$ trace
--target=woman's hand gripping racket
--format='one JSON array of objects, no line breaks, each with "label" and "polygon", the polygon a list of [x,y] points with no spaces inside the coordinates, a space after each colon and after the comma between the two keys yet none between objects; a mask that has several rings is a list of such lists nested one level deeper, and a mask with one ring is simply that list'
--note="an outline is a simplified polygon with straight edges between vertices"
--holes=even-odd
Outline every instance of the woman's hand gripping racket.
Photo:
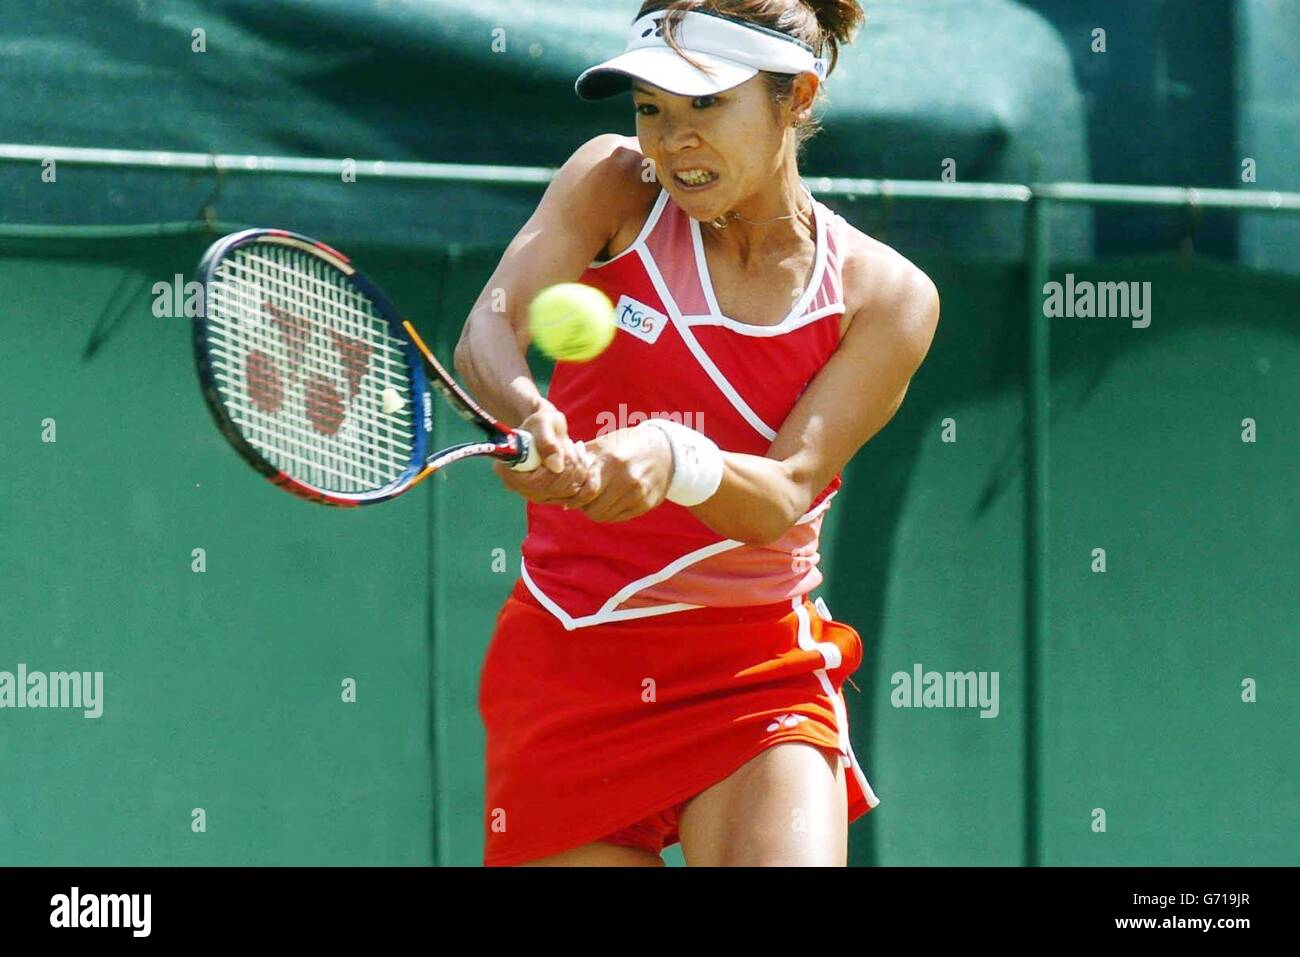
[{"label": "woman's hand gripping racket", "polygon": [[[248,463],[283,489],[310,501],[337,506],[355,506],[390,500],[452,462],[480,455],[502,460],[522,471],[535,470],[539,462],[531,435],[498,422],[469,397],[438,362],[409,322],[402,320],[382,292],[338,251],[308,238],[280,230],[251,229],[222,238],[209,248],[198,266],[205,297],[203,313],[194,321],[194,343],[202,392],[223,434]],[[434,450],[431,386],[467,421],[482,429],[485,439]]]}]

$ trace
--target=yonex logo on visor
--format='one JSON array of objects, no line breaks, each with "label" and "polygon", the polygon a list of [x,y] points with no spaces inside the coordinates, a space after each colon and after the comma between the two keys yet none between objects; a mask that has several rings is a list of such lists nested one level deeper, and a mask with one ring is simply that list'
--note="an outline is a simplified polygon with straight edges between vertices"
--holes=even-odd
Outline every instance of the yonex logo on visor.
[{"label": "yonex logo on visor", "polygon": [[634,78],[679,95],[698,96],[721,92],[749,80],[760,71],[787,74],[810,72],[824,79],[829,67],[827,59],[817,57],[810,46],[800,39],[760,25],[712,13],[691,10],[677,18],[673,36],[686,57],[670,46],[664,34],[665,13],[660,11],[637,20],[630,29],[623,53],[583,72],[574,87],[583,98],[598,99],[626,91]]}]

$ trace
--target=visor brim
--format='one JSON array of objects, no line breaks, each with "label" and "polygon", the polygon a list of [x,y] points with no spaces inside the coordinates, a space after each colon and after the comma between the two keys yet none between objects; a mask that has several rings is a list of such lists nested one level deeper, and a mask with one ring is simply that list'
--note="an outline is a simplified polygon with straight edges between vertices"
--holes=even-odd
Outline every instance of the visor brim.
[{"label": "visor brim", "polygon": [[691,57],[707,67],[708,73],[701,71],[671,48],[647,47],[625,52],[584,71],[575,82],[575,91],[579,97],[589,100],[603,99],[629,90],[634,78],[677,95],[694,97],[716,94],[744,83],[759,72],[756,68],[745,66],[710,55],[691,52]]}]

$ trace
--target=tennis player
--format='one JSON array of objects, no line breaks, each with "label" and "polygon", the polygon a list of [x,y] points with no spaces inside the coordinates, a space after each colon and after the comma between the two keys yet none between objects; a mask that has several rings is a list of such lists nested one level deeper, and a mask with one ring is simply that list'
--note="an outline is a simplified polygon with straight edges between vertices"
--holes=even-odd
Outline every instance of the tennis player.
[{"label": "tennis player", "polygon": [[[811,195],[797,172],[799,146],[814,130],[813,110],[823,83],[864,17],[854,0],[692,0],[645,3],[631,27],[625,51],[577,78],[578,96],[593,99],[631,92],[637,136],[600,135],[573,153],[504,255],[467,321],[456,353],[456,369],[491,412],[534,433],[546,467],[530,474],[497,468],[503,483],[529,503],[520,579],[500,612],[482,673],[478,704],[486,727],[486,865],[659,865],[662,848],[679,840],[688,865],[844,865],[848,824],[878,803],[851,746],[841,686],[863,658],[860,636],[809,594],[819,585],[818,534],[849,459],[893,417],[934,335],[940,307],[933,283],[901,255],[858,231]],[[525,365],[527,304],[544,286],[574,280],[598,287],[616,304],[617,335],[592,362],[557,364],[548,395],[543,397]]]}]

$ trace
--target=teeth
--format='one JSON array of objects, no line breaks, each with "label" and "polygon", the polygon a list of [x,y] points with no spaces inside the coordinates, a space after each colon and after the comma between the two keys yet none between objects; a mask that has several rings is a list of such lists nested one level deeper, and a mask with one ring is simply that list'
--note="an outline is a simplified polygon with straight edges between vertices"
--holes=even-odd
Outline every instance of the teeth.
[{"label": "teeth", "polygon": [[676,173],[677,178],[687,185],[693,186],[702,185],[712,180],[716,175],[703,170],[687,170]]}]

